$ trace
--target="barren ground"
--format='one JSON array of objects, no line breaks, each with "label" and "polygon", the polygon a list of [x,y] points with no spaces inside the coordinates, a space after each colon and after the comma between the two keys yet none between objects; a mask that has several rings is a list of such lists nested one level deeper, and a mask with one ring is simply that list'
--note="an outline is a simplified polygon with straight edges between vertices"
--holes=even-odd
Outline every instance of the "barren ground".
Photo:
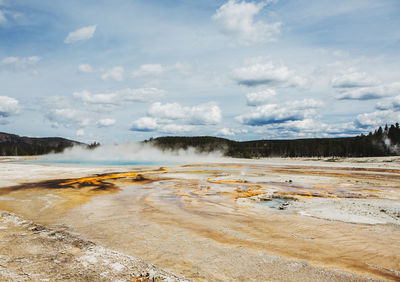
[{"label": "barren ground", "polygon": [[359,281],[400,280],[400,158],[372,158],[368,159],[298,159],[230,160],[224,163],[194,164],[164,168],[112,167],[83,167],[17,163],[15,158],[0,161],[0,209],[8,212],[2,212],[0,220],[0,280],[102,280],[163,279],[178,280],[184,278],[199,281],[215,280],[290,281]]}]

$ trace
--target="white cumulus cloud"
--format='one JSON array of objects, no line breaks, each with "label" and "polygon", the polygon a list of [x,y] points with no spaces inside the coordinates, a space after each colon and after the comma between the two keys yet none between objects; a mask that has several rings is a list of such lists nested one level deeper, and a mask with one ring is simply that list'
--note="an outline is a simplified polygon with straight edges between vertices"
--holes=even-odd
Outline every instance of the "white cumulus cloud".
[{"label": "white cumulus cloud", "polygon": [[159,102],[157,102],[152,104],[148,111],[148,115],[162,119],[169,119],[173,120],[178,119],[183,119],[185,116],[187,110],[178,103],[169,103],[163,104]]},{"label": "white cumulus cloud", "polygon": [[156,118],[150,117],[142,117],[132,123],[131,128],[132,131],[151,132],[157,131],[157,132],[169,134],[175,134],[189,132],[193,130],[195,126],[183,124],[167,123],[165,122],[167,121]]},{"label": "white cumulus cloud", "polygon": [[117,120],[109,118],[104,118],[106,119],[101,119],[97,122],[97,126],[100,127],[109,127],[115,124]]},{"label": "white cumulus cloud", "polygon": [[249,87],[253,87],[262,85],[266,85],[286,87],[302,87],[306,85],[307,81],[302,77],[297,75],[287,67],[283,65],[275,65],[270,62],[265,63],[259,63],[234,69],[232,73],[233,77],[239,84],[244,85]]},{"label": "white cumulus cloud", "polygon": [[73,109],[69,108],[63,108],[61,109],[52,109],[45,114],[45,117],[50,121],[51,121],[53,127],[57,127],[61,126],[68,127],[75,127],[73,126],[85,127],[89,125],[91,121],[91,119],[86,112]]},{"label": "white cumulus cloud", "polygon": [[178,133],[189,132],[202,125],[214,125],[220,123],[222,118],[222,114],[218,105],[212,102],[193,106],[183,106],[178,103],[167,103],[163,104],[158,102],[152,104],[147,113],[148,116],[140,118],[133,122],[131,128],[132,131],[137,131],[152,132],[154,131],[162,133]]},{"label": "white cumulus cloud", "polygon": [[350,69],[350,71],[336,75],[332,78],[331,83],[334,88],[346,88],[365,87],[374,86],[380,83],[380,81],[375,78],[368,75],[367,73],[363,72],[351,71]]},{"label": "white cumulus cloud", "polygon": [[89,64],[80,64],[78,67],[78,71],[82,73],[89,73],[93,72],[93,69],[91,65]]},{"label": "white cumulus cloud", "polygon": [[217,130],[217,135],[224,136],[232,136],[232,137],[238,134],[248,133],[247,132],[249,131],[246,129],[235,129],[227,128],[223,128],[218,131]]},{"label": "white cumulus cloud", "polygon": [[141,65],[138,70],[137,70],[132,73],[133,77],[150,76],[157,76],[165,72],[166,70],[166,68],[160,64],[143,64],[145,65]]},{"label": "white cumulus cloud", "polygon": [[247,93],[246,95],[247,105],[250,106],[256,106],[264,104],[266,104],[272,100],[270,99],[276,95],[276,91],[273,89],[264,89],[264,90],[256,92]]},{"label": "white cumulus cloud", "polygon": [[136,89],[126,88],[125,89],[117,90],[112,92],[98,93],[93,94],[87,90],[78,91],[73,93],[73,97],[79,99],[85,103],[90,104],[96,105],[117,106],[121,106],[129,102],[151,102],[161,97],[165,94],[165,91],[157,88],[140,88]]},{"label": "white cumulus cloud", "polygon": [[335,89],[336,93],[336,98],[340,100],[362,100],[381,99],[386,97],[400,94],[400,83],[397,82],[389,84],[385,84],[376,78],[364,72],[360,72],[353,68],[349,68],[339,72],[331,80],[331,86]]},{"label": "white cumulus cloud", "polygon": [[271,124],[263,126],[256,130],[256,133],[261,134],[267,134],[267,138],[271,139],[280,138],[310,138],[321,137],[344,136],[354,136],[355,134],[359,134],[360,130],[355,126],[353,122],[344,123],[336,124],[327,124],[312,118],[307,118],[303,120],[288,121],[280,124]]},{"label": "white cumulus cloud", "polygon": [[118,98],[118,93],[114,92],[106,93],[91,94],[89,91],[85,90],[82,91],[74,92],[73,95],[74,98],[78,98],[82,100],[83,102],[91,104],[105,104],[116,105],[121,103],[121,102]]},{"label": "white cumulus cloud", "polygon": [[379,102],[376,107],[379,110],[387,110],[400,111],[400,95],[397,96],[389,99],[387,101]]},{"label": "white cumulus cloud", "polygon": [[120,66],[115,66],[117,67],[114,67],[105,72],[101,77],[102,80],[107,81],[115,81],[119,82],[123,80],[124,78],[124,68]]},{"label": "white cumulus cloud", "polygon": [[214,103],[210,102],[210,103],[203,104],[195,106],[189,108],[188,115],[189,123],[192,124],[196,124],[200,125],[205,124],[216,124],[220,123],[222,118],[222,114],[220,109],[219,106]]},{"label": "white cumulus cloud", "polygon": [[0,117],[7,117],[19,113],[20,109],[19,103],[18,100],[15,99],[7,96],[0,96]]},{"label": "white cumulus cloud", "polygon": [[281,125],[281,128],[283,128],[286,130],[299,133],[328,133],[329,131],[328,125],[319,121],[317,121],[311,118],[307,118],[303,120],[297,120],[285,122],[285,123]]},{"label": "white cumulus cloud", "polygon": [[156,119],[151,117],[142,117],[132,123],[131,128],[132,131],[137,131],[148,132],[155,131],[159,128],[159,124],[158,124]]},{"label": "white cumulus cloud", "polygon": [[80,129],[76,131],[76,136],[80,137],[85,135],[85,133],[84,129]]},{"label": "white cumulus cloud", "polygon": [[117,92],[123,100],[127,101],[138,102],[151,102],[165,95],[166,91],[164,90],[153,87],[150,87],[146,88],[140,88],[134,89],[128,88],[121,90]]},{"label": "white cumulus cloud", "polygon": [[184,133],[193,131],[194,127],[190,125],[185,125],[170,123],[172,124],[168,124],[164,125],[163,124],[159,125],[158,129],[157,131],[162,133],[171,134]]},{"label": "white cumulus cloud", "polygon": [[221,110],[220,110],[219,106],[212,102],[204,104],[197,105],[190,107],[186,107],[182,106],[178,103],[168,103],[164,104],[157,102],[152,104],[148,112],[150,116],[161,119],[167,119],[174,120],[181,119],[186,121],[186,123],[198,125],[207,124],[216,124],[220,122],[222,118]]},{"label": "white cumulus cloud", "polygon": [[179,62],[173,65],[151,64],[145,64],[141,65],[138,69],[132,72],[132,76],[136,78],[137,77],[157,77],[167,73],[170,72],[186,73],[190,67],[186,64],[180,63]]},{"label": "white cumulus cloud", "polygon": [[382,85],[371,87],[349,88],[337,95],[337,99],[342,100],[363,100],[380,99],[386,97],[395,95],[400,93],[400,83],[393,83],[388,85]]},{"label": "white cumulus cloud", "polygon": [[11,69],[12,70],[26,70],[36,65],[41,59],[41,58],[37,56],[23,57],[19,57],[9,56],[11,57],[7,57],[0,61],[0,66]]},{"label": "white cumulus cloud", "polygon": [[212,17],[213,19],[218,25],[223,33],[230,35],[236,38],[238,42],[248,45],[253,43],[265,41],[271,41],[275,40],[275,35],[280,33],[281,24],[280,22],[270,23],[260,20],[255,20],[255,18],[266,5],[269,1],[264,1],[260,3],[230,0],[221,6]]},{"label": "white cumulus cloud", "polygon": [[96,30],[96,25],[93,25],[89,26],[83,27],[74,31],[70,32],[64,41],[67,45],[68,44],[80,41],[87,40],[93,37],[94,34]]},{"label": "white cumulus cloud", "polygon": [[320,101],[318,101],[311,99],[305,99],[301,101],[288,102],[283,104],[268,104],[256,107],[249,113],[241,115],[236,118],[240,123],[253,126],[260,126],[270,124],[278,124],[287,122],[292,121],[303,120],[315,115],[315,110],[323,105]]},{"label": "white cumulus cloud", "polygon": [[370,128],[372,129],[385,124],[393,124],[399,121],[400,119],[400,111],[386,110],[379,110],[374,112],[361,114],[357,116],[355,122],[359,127],[364,128]]}]

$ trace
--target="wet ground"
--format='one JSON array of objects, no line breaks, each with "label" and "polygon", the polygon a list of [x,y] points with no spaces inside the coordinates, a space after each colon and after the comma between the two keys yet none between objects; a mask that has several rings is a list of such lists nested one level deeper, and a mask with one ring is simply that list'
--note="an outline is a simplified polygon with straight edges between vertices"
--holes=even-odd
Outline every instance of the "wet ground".
[{"label": "wet ground", "polygon": [[10,211],[43,225],[65,224],[70,231],[109,249],[139,258],[192,280],[227,280],[324,281],[400,280],[400,165],[396,158],[389,162],[379,161],[370,163],[313,161],[242,161],[237,163],[188,165],[165,168],[133,169],[78,178],[71,177],[22,183],[0,188],[0,209]]}]

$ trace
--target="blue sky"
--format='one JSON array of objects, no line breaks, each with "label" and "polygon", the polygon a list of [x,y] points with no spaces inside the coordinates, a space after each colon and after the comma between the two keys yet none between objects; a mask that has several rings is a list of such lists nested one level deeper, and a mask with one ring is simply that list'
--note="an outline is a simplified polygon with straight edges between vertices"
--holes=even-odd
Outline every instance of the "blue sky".
[{"label": "blue sky", "polygon": [[32,136],[62,136],[86,142],[99,141],[104,143],[125,142],[166,135],[211,135],[231,138],[236,140],[349,136],[374,130],[377,126],[400,121],[400,2],[396,0],[322,1],[278,0],[256,1],[225,0],[221,1],[157,0],[145,1],[90,1],[0,0],[0,131]]}]

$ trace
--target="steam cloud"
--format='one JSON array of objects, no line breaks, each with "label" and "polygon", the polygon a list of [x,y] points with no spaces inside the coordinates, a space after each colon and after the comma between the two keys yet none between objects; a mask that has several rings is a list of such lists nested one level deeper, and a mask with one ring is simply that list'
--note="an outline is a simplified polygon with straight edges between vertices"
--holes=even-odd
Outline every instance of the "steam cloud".
[{"label": "steam cloud", "polygon": [[385,138],[384,136],[383,141],[387,149],[392,153],[397,154],[395,155],[400,155],[400,146],[399,148],[398,144],[393,145],[390,139],[386,137]]},{"label": "steam cloud", "polygon": [[175,164],[184,163],[219,162],[227,161],[222,152],[202,153],[197,152],[194,148],[183,149],[174,151],[167,150],[163,151],[149,144],[135,143],[127,143],[129,144],[107,145],[103,145],[90,150],[82,146],[76,146],[66,149],[62,154],[50,154],[42,157],[43,161],[67,163],[109,164],[124,165],[122,164],[157,165]]}]

